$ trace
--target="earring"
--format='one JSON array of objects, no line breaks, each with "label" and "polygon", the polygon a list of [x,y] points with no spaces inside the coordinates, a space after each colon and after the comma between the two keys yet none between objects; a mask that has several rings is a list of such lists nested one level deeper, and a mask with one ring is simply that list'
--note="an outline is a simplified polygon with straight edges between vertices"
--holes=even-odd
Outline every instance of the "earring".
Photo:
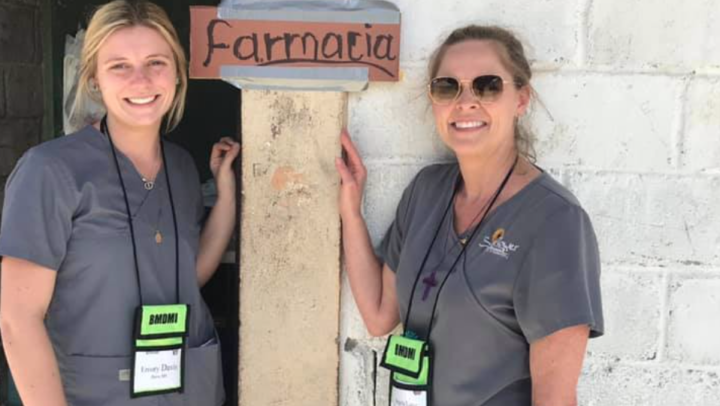
[{"label": "earring", "polygon": [[93,79],[89,80],[88,85],[91,92],[98,92],[99,89],[98,88],[97,83]]}]

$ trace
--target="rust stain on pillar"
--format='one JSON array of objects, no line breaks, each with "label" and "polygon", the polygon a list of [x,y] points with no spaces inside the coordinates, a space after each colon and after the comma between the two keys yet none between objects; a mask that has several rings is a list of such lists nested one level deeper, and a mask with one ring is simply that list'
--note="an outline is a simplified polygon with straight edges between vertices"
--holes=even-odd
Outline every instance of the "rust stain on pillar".
[{"label": "rust stain on pillar", "polygon": [[240,406],[290,405],[297,406],[337,405],[338,362],[340,229],[337,202],[339,180],[333,162],[340,150],[339,134],[345,118],[346,94],[337,92],[283,92],[260,90],[243,91],[242,121],[243,125],[243,190],[240,303]]},{"label": "rust stain on pillar", "polygon": [[295,172],[294,168],[282,166],[284,167],[279,167],[275,170],[271,181],[273,187],[276,191],[280,191],[285,190],[289,187],[293,187],[295,185],[302,187],[304,186],[303,180],[305,176],[301,173]]}]

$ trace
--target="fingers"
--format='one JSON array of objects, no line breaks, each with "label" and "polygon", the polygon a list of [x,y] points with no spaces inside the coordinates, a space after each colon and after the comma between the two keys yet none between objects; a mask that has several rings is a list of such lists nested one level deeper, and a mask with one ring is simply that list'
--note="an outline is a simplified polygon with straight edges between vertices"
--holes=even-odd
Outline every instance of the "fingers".
[{"label": "fingers", "polygon": [[359,153],[353,143],[346,129],[343,129],[341,133],[341,143],[343,148],[346,153],[346,159],[347,163],[346,165],[355,178],[364,179],[366,175],[366,170]]},{"label": "fingers", "polygon": [[224,154],[222,164],[221,162],[221,167],[229,168],[232,164],[232,163],[239,154],[240,150],[240,144],[234,141],[233,144],[229,146],[229,149],[226,149]]},{"label": "fingers", "polygon": [[240,144],[228,137],[224,137],[214,144],[211,153],[212,157],[218,157],[221,155],[226,154],[230,152],[235,156],[240,149]]},{"label": "fingers", "polygon": [[341,178],[341,183],[346,185],[356,182],[353,176],[345,163],[342,158],[335,158],[335,165],[338,172]]},{"label": "fingers", "polygon": [[358,162],[362,165],[362,161],[358,152],[351,139],[347,129],[343,129],[341,132],[341,144],[343,148],[346,152],[348,157],[349,162],[353,163]]},{"label": "fingers", "polygon": [[229,137],[223,137],[213,145],[210,160],[210,168],[214,176],[217,176],[218,171],[232,171],[231,166],[236,157],[238,156],[241,148],[240,144]]},{"label": "fingers", "polygon": [[239,143],[238,143],[231,138],[227,137],[223,137],[217,142],[213,145],[213,152],[218,151],[227,151],[231,150],[234,146],[239,146]]}]

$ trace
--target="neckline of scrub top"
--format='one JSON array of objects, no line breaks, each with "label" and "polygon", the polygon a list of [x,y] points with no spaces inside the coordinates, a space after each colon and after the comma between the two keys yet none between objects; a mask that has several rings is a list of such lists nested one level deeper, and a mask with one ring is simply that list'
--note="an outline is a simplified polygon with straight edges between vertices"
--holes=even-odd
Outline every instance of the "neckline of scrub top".
[{"label": "neckline of scrub top", "polygon": [[[131,159],[119,149],[115,148],[118,157],[127,165],[131,168],[131,171],[134,175],[141,183],[142,188],[146,191],[141,206],[147,198],[150,193],[157,189],[161,189],[164,185],[165,181],[164,174],[164,164],[161,164],[153,182],[154,182],[154,187],[148,190],[142,185],[144,182],[144,177],[135,166]],[[102,138],[109,148],[110,143],[107,135],[90,123],[87,127],[91,127],[94,132]],[[133,213],[133,218],[136,216]]]},{"label": "neckline of scrub top", "polygon": [[[548,176],[546,172],[539,167],[540,174],[512,196],[508,199],[496,207],[492,212],[488,213],[486,218],[484,221],[481,229],[486,227],[499,212],[509,206],[530,190],[534,188],[539,184],[541,180]],[[467,237],[472,232],[473,228],[471,227],[459,234],[455,229],[454,222],[455,216],[454,207],[450,210],[449,221],[450,234],[452,238],[451,247],[458,245],[461,239]],[[456,178],[460,176],[459,165],[456,168],[457,173],[455,174]],[[482,230],[478,230],[479,233]]]}]

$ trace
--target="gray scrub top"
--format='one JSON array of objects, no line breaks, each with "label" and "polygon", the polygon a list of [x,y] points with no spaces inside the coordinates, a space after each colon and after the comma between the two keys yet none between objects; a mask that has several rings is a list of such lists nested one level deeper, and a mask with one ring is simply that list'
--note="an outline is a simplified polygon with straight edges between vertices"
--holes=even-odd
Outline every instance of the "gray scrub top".
[{"label": "gray scrub top", "polygon": [[[529,366],[529,344],[562,328],[580,324],[589,324],[592,338],[604,332],[600,290],[600,265],[596,238],[588,216],[570,193],[547,174],[543,174],[489,214],[441,291],[430,339],[434,353],[432,397],[436,406],[531,406],[531,386]],[[442,164],[424,168],[406,189],[399,204],[395,218],[377,252],[395,273],[400,316],[404,322],[413,283],[426,253],[430,248],[430,253],[417,285],[407,329],[425,338],[432,308],[439,286],[461,250],[458,236],[454,230],[453,209],[443,218],[459,172],[457,164]],[[434,288],[430,276],[433,270],[437,272]],[[439,232],[435,243],[429,247],[439,225]]]},{"label": "gray scrub top", "polygon": [[[76,133],[47,142],[31,149],[21,158],[7,182],[0,232],[0,255],[24,259],[57,271],[56,285],[46,318],[46,324],[59,365],[66,397],[71,406],[169,405],[221,405],[224,399],[219,347],[211,316],[201,296],[196,275],[196,260],[203,209],[198,175],[190,154],[173,144],[165,141],[165,152],[177,217],[179,240],[180,301],[190,305],[189,337],[185,358],[185,393],[130,399],[130,384],[119,371],[130,369],[134,310],[140,305],[127,214],[121,188],[107,137],[91,125]],[[127,157],[118,151],[118,159],[127,191],[134,226],[144,305],[175,303],[175,237],[164,169],[157,175],[155,187],[149,191],[145,189],[140,175]],[[160,244],[155,243],[155,231],[159,227],[165,240]]]}]

